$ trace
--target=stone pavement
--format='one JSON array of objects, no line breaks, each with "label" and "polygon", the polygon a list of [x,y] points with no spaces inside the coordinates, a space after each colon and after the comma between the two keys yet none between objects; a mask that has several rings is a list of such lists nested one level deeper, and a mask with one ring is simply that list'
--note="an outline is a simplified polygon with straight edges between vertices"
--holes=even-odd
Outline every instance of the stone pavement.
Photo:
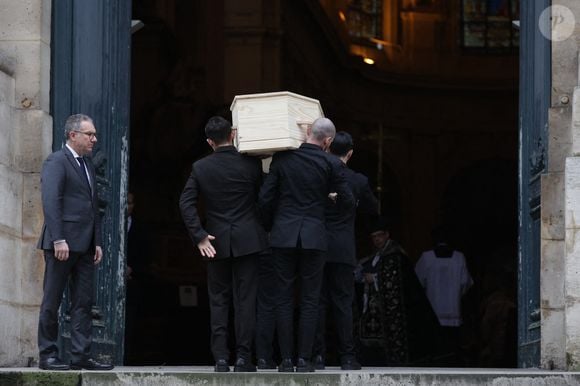
[{"label": "stone pavement", "polygon": [[295,386],[382,385],[388,386],[411,385],[456,385],[541,386],[580,385],[580,372],[547,371],[532,369],[448,369],[426,368],[379,368],[367,367],[362,370],[346,372],[332,367],[313,373],[279,373],[274,370],[251,373],[214,373],[212,367],[202,366],[186,366],[174,367],[118,367],[109,372],[70,371],[62,372],[43,371],[36,368],[0,368],[0,386],[25,385],[64,385],[79,386],[139,385],[148,386],[169,385],[173,386],[190,385],[246,385],[251,386],[272,385],[283,386],[288,385]]}]

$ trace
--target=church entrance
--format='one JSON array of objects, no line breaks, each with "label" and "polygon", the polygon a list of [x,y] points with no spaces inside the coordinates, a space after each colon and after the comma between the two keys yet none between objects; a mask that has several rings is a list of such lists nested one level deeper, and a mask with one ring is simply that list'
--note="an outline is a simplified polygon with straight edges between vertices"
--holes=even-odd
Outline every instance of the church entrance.
[{"label": "church entrance", "polygon": [[[205,266],[185,230],[179,212],[178,199],[193,162],[210,152],[202,129],[210,115],[228,115],[230,102],[236,94],[287,90],[319,99],[327,117],[354,136],[355,152],[349,167],[368,176],[376,195],[381,199],[381,213],[391,221],[393,238],[400,242],[413,262],[431,246],[430,231],[441,224],[451,227],[453,245],[464,253],[475,284],[464,298],[461,348],[465,359],[453,365],[471,367],[516,367],[517,338],[518,164],[518,54],[512,43],[496,47],[489,39],[480,44],[462,9],[451,9],[471,34],[458,34],[452,17],[441,19],[443,11],[431,2],[403,9],[384,6],[381,18],[395,34],[390,41],[378,38],[381,48],[363,36],[342,36],[343,29],[335,26],[339,2],[304,0],[252,7],[221,2],[161,1],[133,0],[133,17],[145,25],[132,35],[131,64],[131,106],[129,188],[135,205],[131,216],[136,235],[129,237],[128,254],[131,273],[127,283],[127,302],[125,363],[135,365],[212,364],[209,348],[209,318]],[[357,236],[358,258],[373,252],[364,224],[359,224]],[[356,14],[358,2],[354,1],[345,9],[347,18]],[[361,60],[374,54],[377,63],[369,65]]]}]

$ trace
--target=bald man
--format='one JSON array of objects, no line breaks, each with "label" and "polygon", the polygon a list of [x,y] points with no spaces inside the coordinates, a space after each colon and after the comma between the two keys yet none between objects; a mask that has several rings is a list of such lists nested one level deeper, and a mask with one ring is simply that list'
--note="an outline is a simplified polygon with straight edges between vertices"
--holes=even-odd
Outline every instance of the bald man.
[{"label": "bald man", "polygon": [[274,155],[269,172],[260,192],[259,204],[266,225],[270,231],[270,243],[273,253],[273,263],[276,274],[276,321],[280,350],[282,361],[277,369],[281,372],[294,372],[293,304],[295,281],[300,278],[300,307],[296,372],[313,372],[314,368],[311,361],[313,344],[317,325],[319,300],[327,247],[325,219],[325,207],[329,201],[345,210],[351,210],[354,206],[354,198],[344,176],[339,158],[330,155],[325,152],[331,143],[336,133],[335,125],[328,118],[318,118],[307,131],[307,140],[296,150],[280,152]]}]

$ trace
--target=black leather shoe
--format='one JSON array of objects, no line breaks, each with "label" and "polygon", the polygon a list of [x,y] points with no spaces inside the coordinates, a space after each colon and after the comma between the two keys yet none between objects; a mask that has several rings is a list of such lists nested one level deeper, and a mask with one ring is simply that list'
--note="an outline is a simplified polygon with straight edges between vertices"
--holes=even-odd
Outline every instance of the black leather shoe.
[{"label": "black leather shoe", "polygon": [[354,358],[349,358],[341,361],[341,370],[360,370],[362,367],[360,363]]},{"label": "black leather shoe", "polygon": [[296,372],[313,372],[315,371],[314,367],[311,362],[303,358],[298,358],[297,364],[296,367]]},{"label": "black leather shoe", "polygon": [[215,366],[214,368],[215,372],[228,372],[230,371],[228,363],[229,362],[225,359],[218,359],[216,362]]},{"label": "black leather shoe", "polygon": [[289,358],[283,358],[278,368],[278,372],[294,372],[294,368],[292,360]]},{"label": "black leather shoe", "polygon": [[260,357],[257,361],[257,368],[261,370],[274,369],[276,369],[276,365],[275,364],[272,360],[268,360],[261,358]]},{"label": "black leather shoe", "polygon": [[39,361],[39,368],[44,370],[61,371],[65,371],[70,369],[70,366],[60,360],[59,358],[55,357],[48,357],[50,358],[43,359]]},{"label": "black leather shoe", "polygon": [[80,362],[71,362],[70,368],[74,370],[82,370],[80,369],[99,371],[106,371],[111,370],[115,367],[113,365],[99,362],[92,358],[89,358],[85,360]]},{"label": "black leather shoe", "polygon": [[256,372],[256,365],[252,364],[250,360],[241,357],[236,360],[234,368],[234,372]]},{"label": "black leather shoe", "polygon": [[315,369],[318,370],[324,370],[325,368],[325,364],[322,355],[317,355],[314,357],[313,364]]}]

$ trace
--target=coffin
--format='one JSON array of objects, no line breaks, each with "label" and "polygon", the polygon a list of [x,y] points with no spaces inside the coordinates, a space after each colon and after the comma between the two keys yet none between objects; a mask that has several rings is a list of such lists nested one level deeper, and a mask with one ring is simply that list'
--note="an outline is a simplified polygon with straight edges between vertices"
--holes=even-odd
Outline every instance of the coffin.
[{"label": "coffin", "polygon": [[233,127],[238,129],[235,144],[240,152],[259,155],[272,154],[278,151],[297,148],[305,141],[307,127],[316,119],[324,116],[322,109],[318,100],[310,98],[290,92],[278,92],[241,95],[235,96],[231,106]]}]

